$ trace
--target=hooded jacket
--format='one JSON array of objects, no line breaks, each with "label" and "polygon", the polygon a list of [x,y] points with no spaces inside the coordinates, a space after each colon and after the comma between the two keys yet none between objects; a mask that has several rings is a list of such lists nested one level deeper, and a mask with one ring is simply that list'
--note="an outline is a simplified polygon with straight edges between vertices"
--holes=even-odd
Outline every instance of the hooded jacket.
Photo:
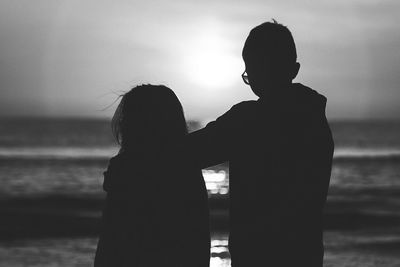
[{"label": "hooded jacket", "polygon": [[323,251],[322,234],[323,229],[322,214],[328,191],[333,153],[333,140],[325,114],[326,98],[315,91],[301,84],[293,84],[281,99],[262,99],[242,102],[234,106],[227,112],[204,128],[189,135],[183,145],[189,155],[186,159],[203,168],[229,161],[230,175],[230,229],[229,246],[233,266],[282,266],[322,266]]}]

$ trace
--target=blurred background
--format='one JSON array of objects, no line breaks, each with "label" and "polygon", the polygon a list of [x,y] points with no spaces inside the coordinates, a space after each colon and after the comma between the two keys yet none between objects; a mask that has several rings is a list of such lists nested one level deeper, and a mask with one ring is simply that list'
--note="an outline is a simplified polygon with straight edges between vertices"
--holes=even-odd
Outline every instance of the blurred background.
[{"label": "blurred background", "polygon": [[[0,266],[91,266],[96,245],[100,212],[103,203],[102,176],[109,158],[118,151],[111,135],[110,119],[117,105],[118,95],[141,83],[165,84],[174,90],[183,104],[190,130],[195,130],[221,115],[237,102],[256,98],[240,77],[244,69],[240,51],[250,29],[273,18],[290,28],[296,41],[299,62],[303,65],[296,81],[310,86],[328,98],[327,111],[336,145],[329,195],[325,215],[325,266],[400,266],[400,74],[400,3],[394,0],[282,1],[198,1],[192,0],[162,1],[63,1],[59,0],[17,1],[1,0],[0,6]],[[230,266],[227,239],[229,169],[227,163],[203,171],[209,195],[212,231],[211,266]]]}]

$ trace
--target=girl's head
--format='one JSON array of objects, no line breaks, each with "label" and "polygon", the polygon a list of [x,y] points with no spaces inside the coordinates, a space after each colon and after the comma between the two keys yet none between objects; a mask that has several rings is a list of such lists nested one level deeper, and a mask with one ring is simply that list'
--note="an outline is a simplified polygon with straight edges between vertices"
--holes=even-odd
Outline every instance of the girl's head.
[{"label": "girl's head", "polygon": [[187,128],[182,106],[174,92],[166,86],[160,85],[152,85],[148,84],[135,87],[121,97],[123,98],[118,106],[112,119],[112,131],[116,140],[121,147],[121,152],[151,150],[158,147],[168,140],[178,138],[187,134]]}]

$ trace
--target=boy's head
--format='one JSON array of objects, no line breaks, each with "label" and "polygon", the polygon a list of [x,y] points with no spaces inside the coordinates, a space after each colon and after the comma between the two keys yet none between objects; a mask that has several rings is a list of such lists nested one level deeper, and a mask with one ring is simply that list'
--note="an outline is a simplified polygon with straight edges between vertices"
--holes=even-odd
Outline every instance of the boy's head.
[{"label": "boy's head", "polygon": [[273,22],[265,22],[253,28],[247,38],[243,48],[242,55],[246,68],[250,85],[255,94],[261,97],[268,90],[272,90],[290,84],[297,75],[300,65],[297,61],[297,54],[294,40],[291,33],[288,28],[280,24],[273,20]]}]

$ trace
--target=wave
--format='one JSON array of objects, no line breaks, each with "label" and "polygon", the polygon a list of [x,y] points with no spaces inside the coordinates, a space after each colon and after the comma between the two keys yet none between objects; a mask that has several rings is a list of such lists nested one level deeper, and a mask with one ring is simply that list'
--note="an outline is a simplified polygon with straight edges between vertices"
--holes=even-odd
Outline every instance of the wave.
[{"label": "wave", "polygon": [[386,160],[393,159],[400,159],[400,148],[336,148],[334,154],[334,159],[342,160],[351,159],[388,159]]},{"label": "wave", "polygon": [[110,158],[118,152],[118,147],[2,147],[0,150],[0,158],[13,159],[101,159]]},{"label": "wave", "polygon": [[[108,147],[0,147],[0,158],[7,159],[75,159],[107,159],[118,153],[118,147],[112,146]],[[340,160],[353,159],[400,159],[400,148],[336,148],[334,154],[334,159]]]}]

